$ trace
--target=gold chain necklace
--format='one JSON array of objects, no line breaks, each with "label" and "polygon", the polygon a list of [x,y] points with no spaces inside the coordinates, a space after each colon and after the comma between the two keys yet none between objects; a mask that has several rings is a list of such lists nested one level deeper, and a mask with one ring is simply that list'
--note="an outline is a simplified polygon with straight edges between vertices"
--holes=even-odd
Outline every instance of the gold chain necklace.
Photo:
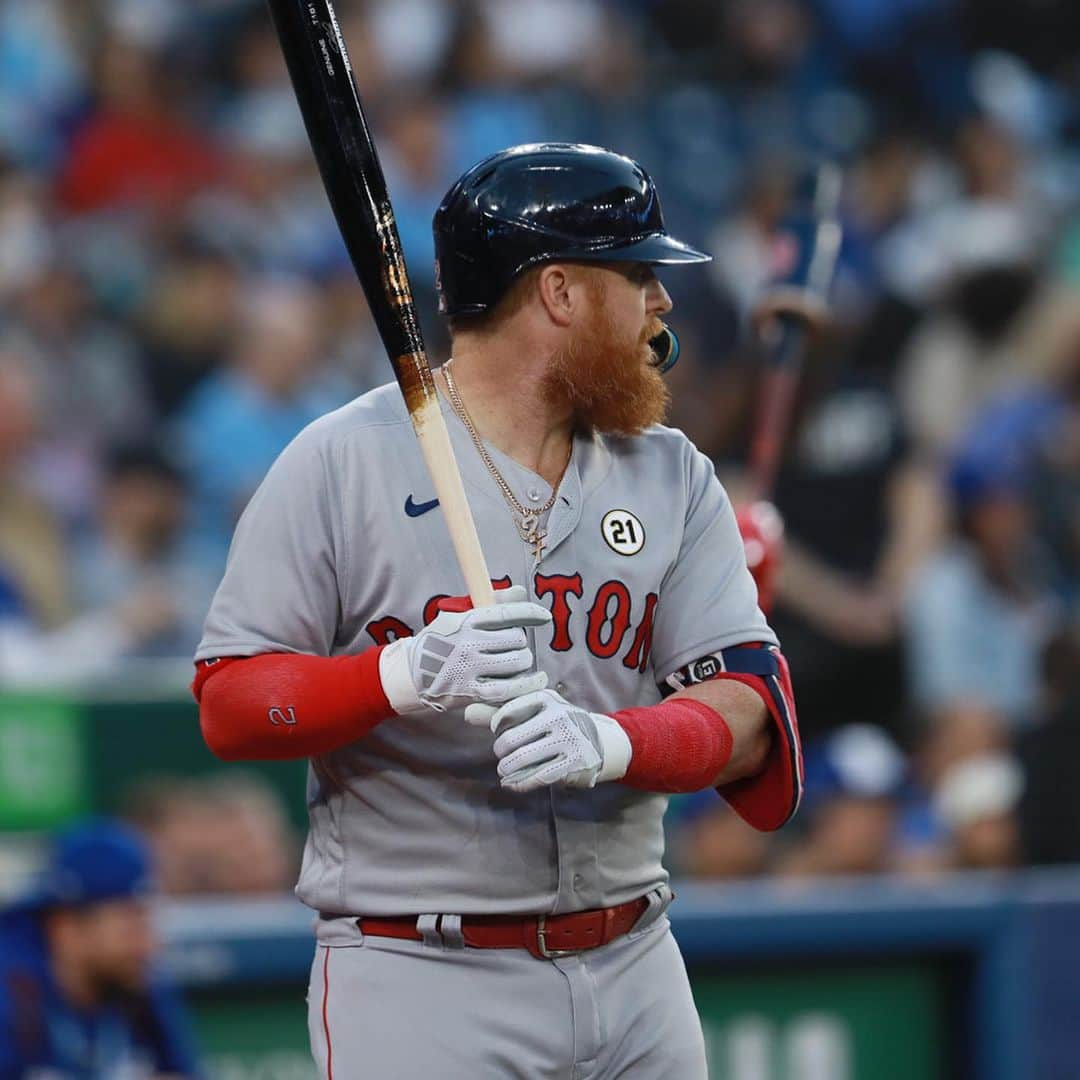
[{"label": "gold chain necklace", "polygon": [[[535,561],[540,561],[545,545],[547,530],[540,530],[539,519],[553,507],[558,493],[558,484],[553,485],[551,496],[545,504],[537,508],[527,508],[517,499],[509,485],[498,469],[483,443],[463,403],[450,370],[450,360],[441,367],[452,407],[466,428],[482,460],[497,484],[511,513],[511,517],[523,541],[532,546]],[[571,438],[570,448],[563,471],[568,467],[574,444]]]}]

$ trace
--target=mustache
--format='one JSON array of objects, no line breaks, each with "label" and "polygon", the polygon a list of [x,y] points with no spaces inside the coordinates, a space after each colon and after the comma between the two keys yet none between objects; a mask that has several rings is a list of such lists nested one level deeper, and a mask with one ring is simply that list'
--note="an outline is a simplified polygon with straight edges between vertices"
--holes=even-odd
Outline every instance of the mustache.
[{"label": "mustache", "polygon": [[641,333],[640,344],[647,344],[664,330],[665,325],[659,317],[653,316],[646,323]]}]

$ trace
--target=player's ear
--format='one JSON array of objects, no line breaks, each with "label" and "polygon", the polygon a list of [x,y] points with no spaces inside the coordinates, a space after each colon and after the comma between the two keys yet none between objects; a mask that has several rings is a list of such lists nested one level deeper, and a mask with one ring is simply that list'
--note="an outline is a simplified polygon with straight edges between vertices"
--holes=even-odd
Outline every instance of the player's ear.
[{"label": "player's ear", "polygon": [[556,262],[545,266],[541,269],[537,279],[537,287],[539,298],[552,322],[561,327],[571,326],[577,306],[581,303],[580,289],[576,278],[572,276],[567,266]]}]

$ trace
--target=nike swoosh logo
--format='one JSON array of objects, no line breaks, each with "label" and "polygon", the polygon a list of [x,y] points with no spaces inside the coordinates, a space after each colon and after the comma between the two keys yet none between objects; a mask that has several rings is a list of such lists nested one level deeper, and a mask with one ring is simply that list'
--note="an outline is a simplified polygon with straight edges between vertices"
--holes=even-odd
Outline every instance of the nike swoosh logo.
[{"label": "nike swoosh logo", "polygon": [[404,510],[407,515],[412,518],[417,518],[437,507],[439,503],[438,497],[427,502],[418,504],[414,502],[411,492],[405,502]]}]

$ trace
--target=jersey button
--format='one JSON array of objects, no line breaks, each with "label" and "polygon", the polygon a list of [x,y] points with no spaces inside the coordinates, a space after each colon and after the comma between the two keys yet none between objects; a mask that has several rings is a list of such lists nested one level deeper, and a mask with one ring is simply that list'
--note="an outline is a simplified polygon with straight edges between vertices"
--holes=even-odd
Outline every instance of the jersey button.
[{"label": "jersey button", "polygon": [[530,500],[534,502],[541,502],[542,492],[537,488],[533,487],[527,491],[527,495]]},{"label": "jersey button", "polygon": [[566,687],[565,683],[561,682],[556,683],[555,690],[560,694],[564,693]]},{"label": "jersey button", "polygon": [[575,891],[579,891],[584,886],[585,882],[584,876],[577,872],[573,877],[572,884]]}]

